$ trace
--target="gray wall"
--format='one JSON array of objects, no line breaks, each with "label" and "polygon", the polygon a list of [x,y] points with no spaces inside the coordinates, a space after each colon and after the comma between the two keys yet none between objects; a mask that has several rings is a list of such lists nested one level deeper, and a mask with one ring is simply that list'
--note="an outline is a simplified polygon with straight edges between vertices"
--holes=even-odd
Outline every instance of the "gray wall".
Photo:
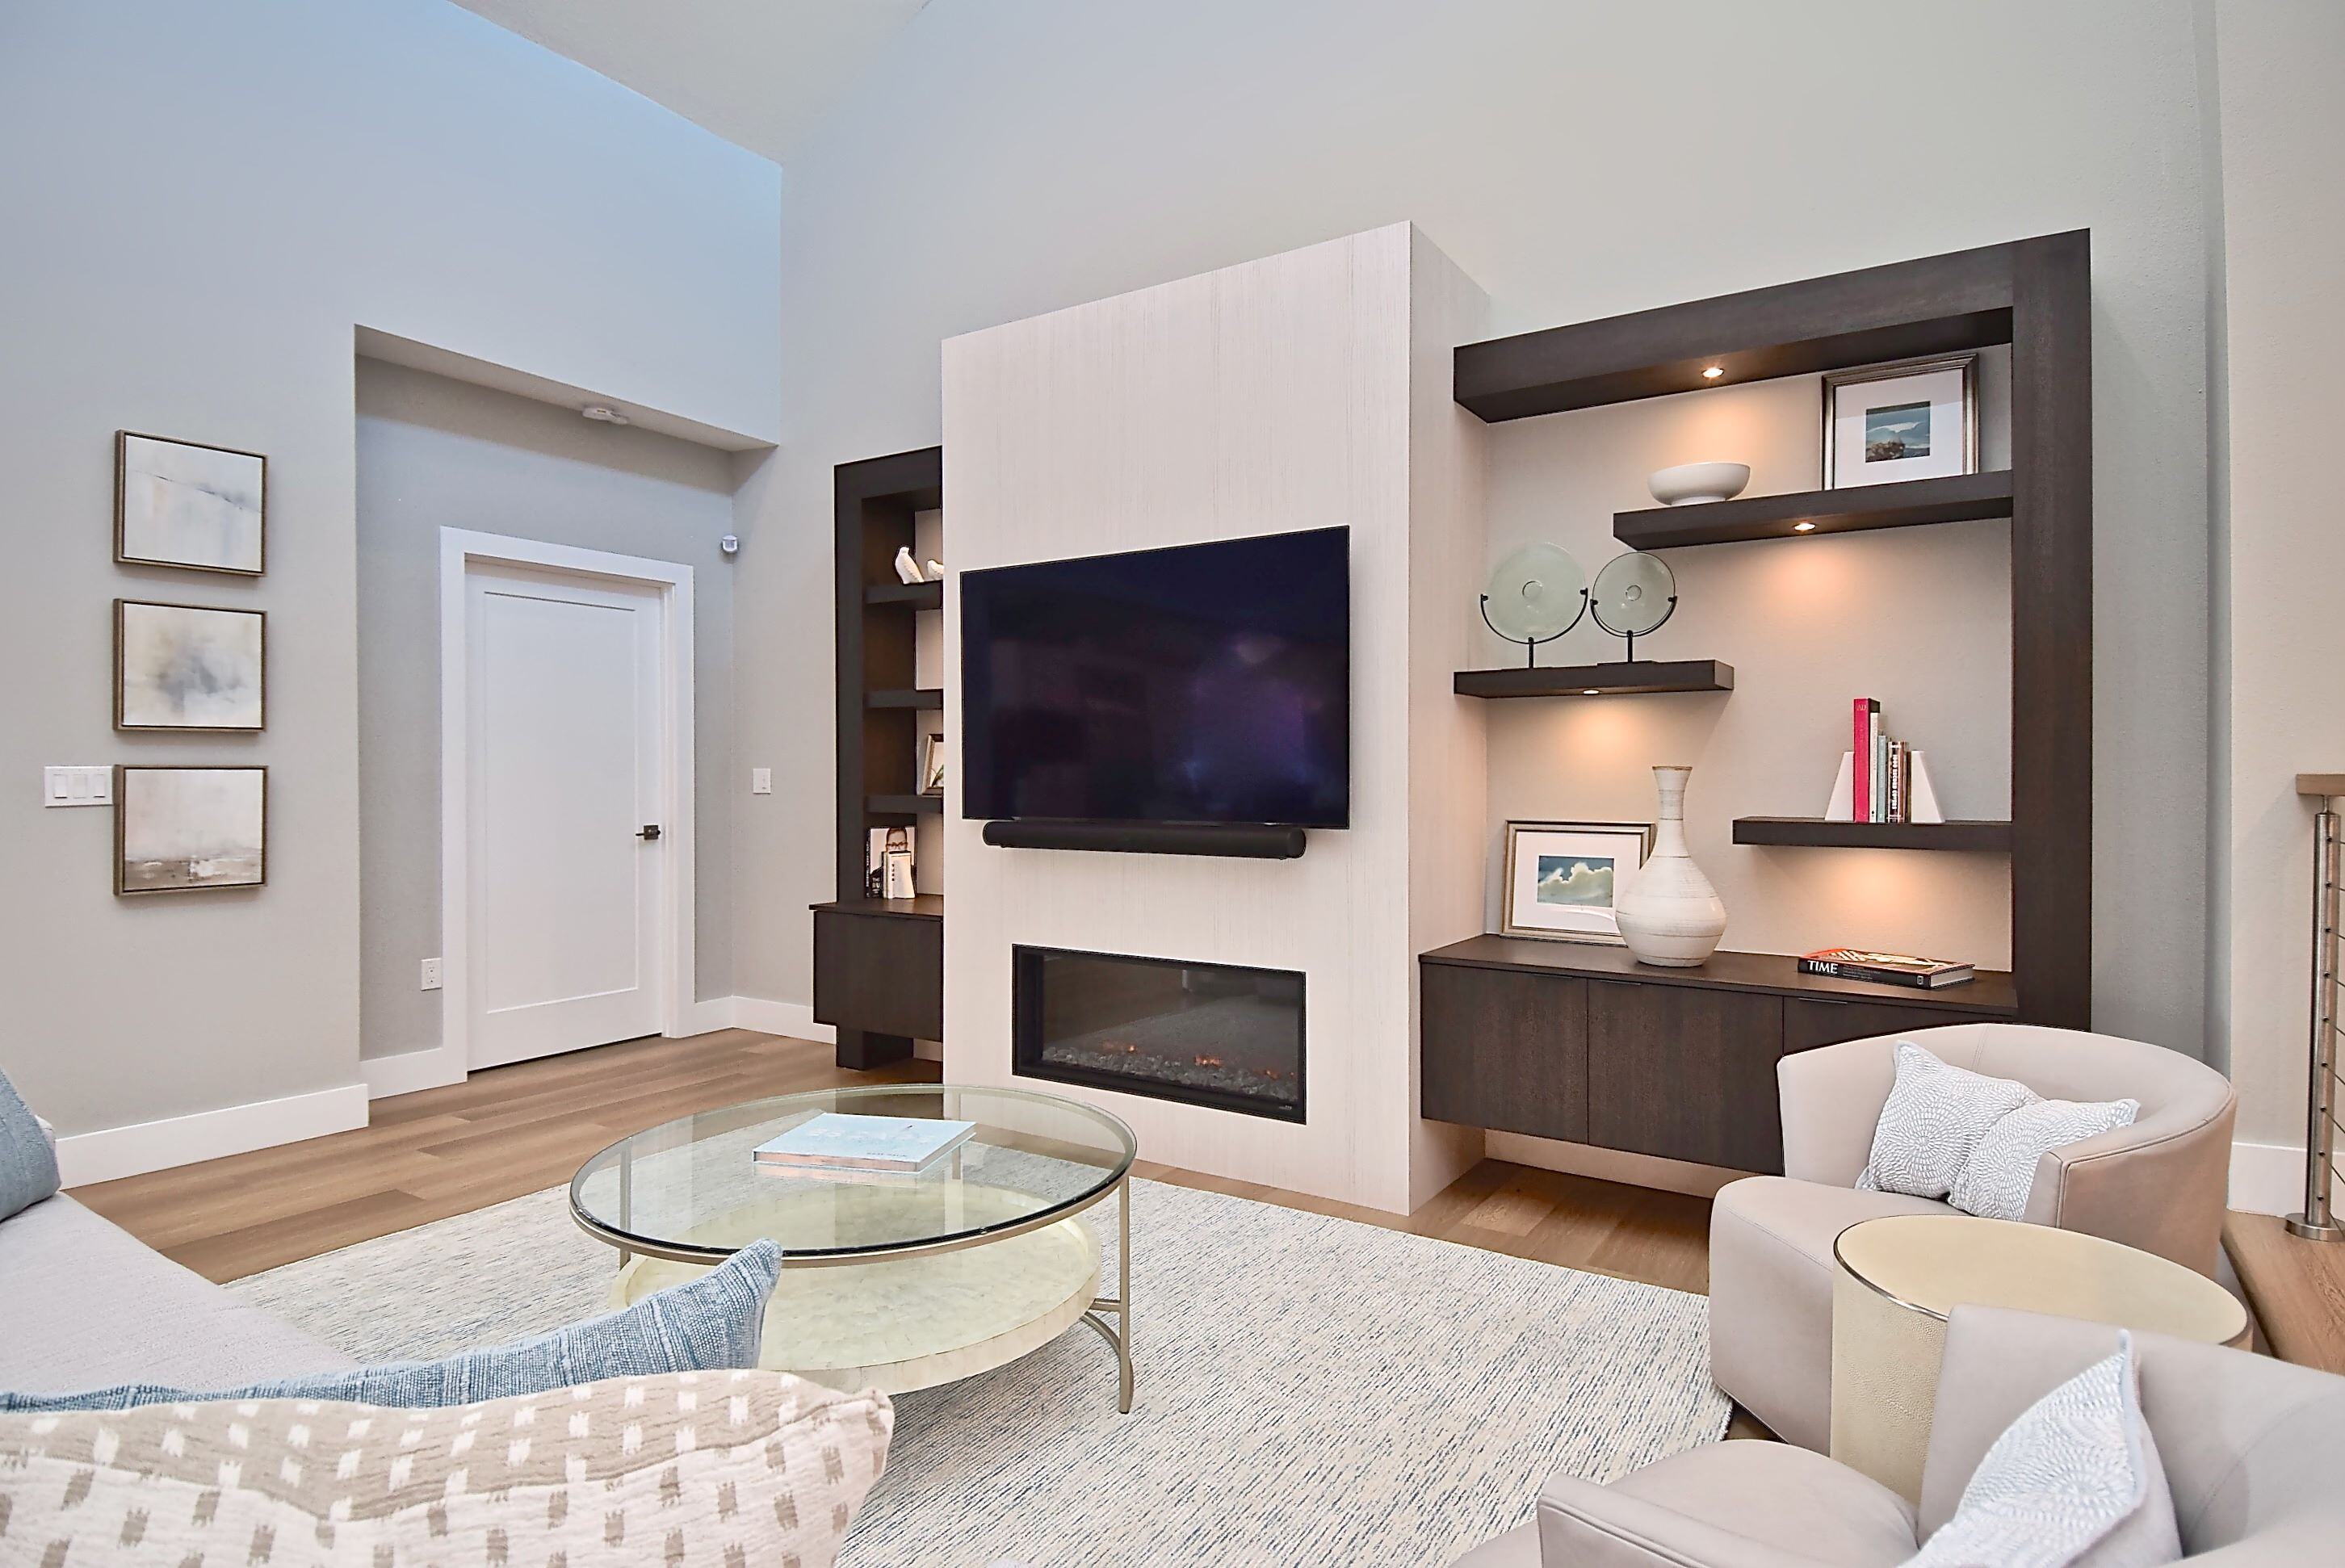
[{"label": "gray wall", "polygon": [[2173,875],[2202,865],[2207,832],[2206,257],[2198,56],[2188,0],[1991,0],[1943,9],[1917,35],[1854,3],[1560,5],[1549,0],[937,0],[790,165],[785,185],[783,449],[756,477],[739,632],[744,754],[772,755],[792,809],[745,817],[739,988],[787,1001],[808,995],[807,902],[825,896],[831,814],[828,688],[804,673],[829,662],[829,466],[939,440],[939,343],[944,337],[1407,217],[1494,297],[1499,331],[1519,330],[2077,226],[2094,230],[2097,517],[2096,1016],[2106,1027],[2197,1050],[2203,1036],[2204,911]]},{"label": "gray wall", "polygon": [[[10,0],[0,13],[0,461],[7,481],[0,665],[16,673],[0,707],[0,984],[11,1008],[0,1064],[69,1135],[317,1092],[347,1108],[359,1081],[360,868],[352,395],[352,329],[360,324],[756,435],[775,429],[778,170],[640,97],[442,1]],[[271,766],[269,884],[264,890],[117,900],[110,893],[111,814],[39,806],[40,765],[119,762],[259,762]],[[120,594],[261,608],[270,613],[268,732],[259,737],[118,735],[110,728],[110,600]],[[269,573],[257,581],[115,566],[111,560],[113,431],[124,428],[261,451],[269,457]],[[265,1136],[273,1111],[237,1123]]]},{"label": "gray wall", "polygon": [[452,527],[687,564],[694,570],[697,998],[731,994],[732,799],[746,784],[733,763],[732,569],[717,543],[733,528],[731,460],[726,454],[661,434],[589,422],[565,410],[363,358],[357,365],[357,457],[361,1056],[374,1057],[436,1047],[441,1041],[440,994],[419,989],[418,961],[440,954],[439,529]]}]

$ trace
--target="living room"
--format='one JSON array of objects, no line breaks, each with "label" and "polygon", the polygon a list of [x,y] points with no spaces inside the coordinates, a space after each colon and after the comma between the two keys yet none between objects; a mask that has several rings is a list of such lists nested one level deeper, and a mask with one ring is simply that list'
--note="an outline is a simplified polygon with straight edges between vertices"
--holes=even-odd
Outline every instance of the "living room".
[{"label": "living room", "polygon": [[2345,1430],[2345,1233],[2331,1219],[2341,865],[2322,398],[2281,384],[2345,353],[2327,273],[2345,214],[2326,164],[2345,22],[2320,0],[1999,1],[1890,22],[1853,7],[1221,0],[701,0],[28,3],[0,18],[8,464],[24,517],[1,633],[18,667],[0,1168],[0,1561],[532,1561],[891,1564],[2309,1562],[2345,1553],[2345,1504],[2321,1455]]}]

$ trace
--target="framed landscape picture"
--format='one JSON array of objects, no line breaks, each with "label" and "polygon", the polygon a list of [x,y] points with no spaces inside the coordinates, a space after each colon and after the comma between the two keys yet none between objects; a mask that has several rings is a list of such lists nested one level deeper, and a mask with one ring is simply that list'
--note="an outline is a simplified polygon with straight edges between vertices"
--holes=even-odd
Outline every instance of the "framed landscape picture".
[{"label": "framed landscape picture", "polygon": [[120,600],[115,601],[116,686],[115,720],[117,730],[259,732],[265,727],[266,612]]},{"label": "framed landscape picture", "polygon": [[1831,489],[1972,473],[1977,470],[1975,354],[1832,373],[1823,376],[1822,488]]},{"label": "framed landscape picture", "polygon": [[1501,936],[1620,945],[1615,911],[1619,898],[1632,883],[1650,850],[1654,831],[1650,824],[1535,822],[1508,822],[1501,895]]},{"label": "framed landscape picture", "polygon": [[117,431],[116,557],[118,562],[259,576],[265,566],[266,458],[259,454],[125,431]]},{"label": "framed landscape picture", "polygon": [[116,823],[115,891],[117,895],[261,886],[266,881],[267,768],[259,765],[200,766],[118,764],[115,771]]}]

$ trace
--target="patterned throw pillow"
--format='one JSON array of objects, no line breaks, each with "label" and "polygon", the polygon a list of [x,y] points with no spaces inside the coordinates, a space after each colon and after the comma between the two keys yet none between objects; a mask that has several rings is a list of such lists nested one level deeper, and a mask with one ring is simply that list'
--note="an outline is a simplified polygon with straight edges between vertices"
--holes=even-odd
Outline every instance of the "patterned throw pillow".
[{"label": "patterned throw pillow", "polygon": [[137,1383],[67,1395],[0,1393],[0,1412],[127,1409],[145,1404],[287,1399],[355,1401],[402,1408],[441,1407],[553,1390],[607,1378],[756,1367],[759,1352],[764,1314],[780,1269],[780,1251],[774,1242],[762,1239],[701,1277],[648,1296],[633,1306],[504,1347],[467,1351],[438,1361],[393,1363],[209,1392]]},{"label": "patterned throw pillow", "polygon": [[2139,1112],[2138,1101],[2129,1098],[2107,1102],[2036,1101],[2012,1111],[1993,1125],[1973,1151],[1955,1181],[1949,1199],[1953,1207],[1973,1216],[2015,1220],[2024,1219],[2039,1161],[2046,1152],[2131,1125]]},{"label": "patterned throw pillow", "polygon": [[2010,1112],[2039,1098],[2023,1084],[1974,1073],[1944,1063],[1931,1051],[1902,1040],[1893,1047],[1895,1078],[1877,1124],[1869,1159],[1856,1184],[1858,1189],[1887,1191],[1935,1199],[1947,1199],[1970,1156],[1994,1125]]},{"label": "patterned throw pillow", "polygon": [[55,1194],[59,1189],[59,1174],[54,1152],[39,1123],[5,1076],[0,1073],[0,1220]]},{"label": "patterned throw pillow", "polygon": [[744,1371],[624,1379],[463,1406],[422,1411],[299,1400],[150,1405],[129,1411],[0,1416],[0,1561],[164,1568],[196,1563],[296,1568],[437,1563],[509,1564],[511,1568],[641,1568],[646,1564],[828,1566],[851,1518],[883,1468],[894,1412],[883,1394],[833,1392],[787,1373]]},{"label": "patterned throw pillow", "polygon": [[2119,1351],[2042,1397],[1997,1438],[1975,1469],[1954,1513],[1903,1568],[2153,1568],[2182,1560],[2173,1499],[2151,1434],[2142,1416],[2130,1335],[2121,1335]]}]

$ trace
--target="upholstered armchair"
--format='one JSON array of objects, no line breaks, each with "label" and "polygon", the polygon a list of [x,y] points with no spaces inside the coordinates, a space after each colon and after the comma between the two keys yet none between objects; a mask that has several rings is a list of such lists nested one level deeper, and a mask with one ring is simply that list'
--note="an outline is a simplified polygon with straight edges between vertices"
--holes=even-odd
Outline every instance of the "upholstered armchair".
[{"label": "upholstered armchair", "polygon": [[[1918,1512],[1888,1488],[1822,1455],[1785,1444],[1741,1440],[1706,1445],[1646,1466],[1605,1486],[1558,1475],[1543,1488],[1534,1521],[1458,1558],[1452,1568],[1893,1568],[1952,1517],[1970,1477],[1994,1440],[2036,1399],[2115,1350],[2118,1330],[2106,1325],[1966,1306],[1951,1315]],[[2345,1379],[2241,1351],[2139,1332],[2133,1336],[2143,1411],[2172,1494],[2187,1561],[2239,1568],[2279,1568],[2345,1560],[2345,1493],[2333,1480],[2334,1455],[2345,1450]]]},{"label": "upholstered armchair", "polygon": [[2093,1101],[2133,1098],[2141,1107],[2132,1126],[2045,1153],[2034,1175],[2025,1219],[2099,1236],[2164,1256],[2211,1277],[2217,1268],[2235,1100],[2228,1080],[2199,1061],[2163,1047],[2115,1037],[2026,1025],[1961,1024],[1844,1043],[1787,1056],[1778,1065],[1785,1175],[1737,1180],[1718,1193],[1711,1216],[1710,1322],[1712,1376],[1718,1386],[1788,1442],[1821,1451],[1829,1443],[1832,1242],[1842,1229],[1862,1219],[1893,1214],[1952,1212],[1939,1200],[1855,1189],[1894,1077],[1893,1047],[1908,1039],[1957,1067],[2019,1081],[2046,1098]]}]

